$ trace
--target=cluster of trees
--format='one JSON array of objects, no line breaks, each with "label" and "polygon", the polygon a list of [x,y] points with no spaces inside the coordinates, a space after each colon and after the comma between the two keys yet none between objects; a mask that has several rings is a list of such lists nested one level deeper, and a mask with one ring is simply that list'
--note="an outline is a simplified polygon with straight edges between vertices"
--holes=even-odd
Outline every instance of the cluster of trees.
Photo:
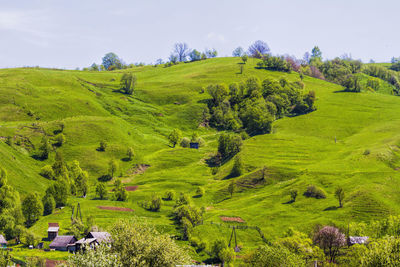
[{"label": "cluster of trees", "polygon": [[239,84],[235,83],[228,86],[221,84],[214,84],[207,87],[208,92],[212,98],[208,103],[208,108],[202,113],[210,115],[202,117],[208,121],[210,125],[219,129],[238,131],[244,130],[251,135],[267,133],[271,131],[272,122],[276,119],[288,114],[304,114],[314,110],[315,93],[312,91],[306,94],[302,93],[303,85],[301,81],[289,83],[285,78],[278,81],[268,78],[261,82],[257,78],[253,77]]},{"label": "cluster of trees", "polygon": [[391,60],[391,64],[392,64],[390,67],[390,69],[396,71],[400,71],[400,57],[396,58],[394,56]]},{"label": "cluster of trees", "polygon": [[102,245],[94,249],[87,249],[80,253],[75,254],[68,259],[68,266],[73,266],[77,267],[90,266],[108,267],[137,266],[154,267],[183,265],[192,263],[187,251],[179,246],[166,234],[161,235],[152,227],[137,219],[126,221],[119,221],[112,228],[111,233],[113,241],[111,246]]},{"label": "cluster of trees", "polygon": [[180,144],[180,146],[186,148],[190,147],[190,143],[198,143],[199,147],[203,146],[205,143],[204,139],[200,137],[199,136],[196,132],[193,133],[191,138],[190,139],[187,137],[183,137],[183,136],[182,132],[178,129],[173,129],[169,135],[168,136],[168,140],[172,146],[173,147],[174,147],[178,144]]},{"label": "cluster of trees", "polygon": [[379,78],[387,82],[393,86],[394,86],[394,92],[397,96],[398,95],[400,94],[400,75],[397,71],[390,70],[382,66],[376,65],[367,65],[363,67],[363,73],[364,73],[371,76]]},{"label": "cluster of trees", "polygon": [[189,59],[190,62],[195,61],[204,60],[204,59],[216,57],[218,53],[215,49],[207,49],[203,52],[199,52],[198,50],[189,48],[189,46],[185,43],[176,43],[172,52],[169,57],[169,62],[164,66],[170,66],[179,62],[185,62]]}]

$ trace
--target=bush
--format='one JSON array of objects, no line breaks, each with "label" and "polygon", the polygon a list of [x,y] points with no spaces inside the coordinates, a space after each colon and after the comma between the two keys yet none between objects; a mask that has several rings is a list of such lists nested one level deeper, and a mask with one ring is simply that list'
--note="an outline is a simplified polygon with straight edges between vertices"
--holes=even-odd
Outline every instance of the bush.
[{"label": "bush", "polygon": [[54,179],[54,177],[55,175],[53,170],[51,166],[49,165],[45,165],[45,166],[41,168],[40,175],[48,179]]},{"label": "bush", "polygon": [[175,191],[171,190],[167,190],[169,191],[166,191],[164,199],[167,200],[171,201],[172,200],[175,198]]},{"label": "bush", "polygon": [[183,139],[182,137],[181,144],[180,142],[181,147],[187,148],[190,147],[190,139],[186,137],[184,137]]},{"label": "bush", "polygon": [[105,140],[102,140],[99,145],[99,149],[97,150],[101,151],[105,151],[107,147],[108,144],[107,143]]},{"label": "bush", "polygon": [[61,133],[59,134],[54,138],[55,144],[57,146],[61,146],[65,143],[66,139],[64,134]]},{"label": "bush", "polygon": [[205,191],[203,187],[199,186],[196,190],[196,196],[201,197],[205,194]]},{"label": "bush", "polygon": [[326,194],[325,193],[322,189],[317,187],[313,185],[309,185],[311,186],[308,186],[306,192],[305,190],[304,196],[308,197],[312,197],[318,199],[324,199],[326,198]]},{"label": "bush", "polygon": [[42,201],[43,202],[43,206],[44,210],[43,215],[47,215],[52,214],[56,206],[56,203],[53,197],[54,196],[49,195],[45,195],[45,196]]}]

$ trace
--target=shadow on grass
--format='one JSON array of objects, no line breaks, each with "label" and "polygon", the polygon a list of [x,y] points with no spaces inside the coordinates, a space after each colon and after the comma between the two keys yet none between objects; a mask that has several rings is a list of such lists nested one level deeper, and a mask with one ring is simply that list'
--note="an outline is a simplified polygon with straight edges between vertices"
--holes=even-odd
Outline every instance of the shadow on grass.
[{"label": "shadow on grass", "polygon": [[32,155],[31,157],[36,160],[41,161],[47,160],[43,158],[38,155]]},{"label": "shadow on grass", "polygon": [[108,174],[104,175],[103,175],[98,178],[98,181],[105,182],[110,181],[112,178],[112,176]]},{"label": "shadow on grass", "polygon": [[329,207],[324,209],[324,211],[329,211],[336,210],[340,207],[335,206],[331,206]]},{"label": "shadow on grass", "polygon": [[128,157],[123,158],[121,160],[125,162],[128,162],[132,160]]},{"label": "shadow on grass", "polygon": [[288,201],[281,204],[291,204],[295,202],[294,200],[290,200]]}]

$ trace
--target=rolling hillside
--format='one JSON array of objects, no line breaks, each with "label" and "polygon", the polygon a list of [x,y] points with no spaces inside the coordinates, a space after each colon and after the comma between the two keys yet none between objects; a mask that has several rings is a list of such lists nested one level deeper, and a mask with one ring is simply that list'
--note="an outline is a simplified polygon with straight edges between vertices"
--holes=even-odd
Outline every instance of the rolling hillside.
[{"label": "rolling hillside", "polygon": [[[90,173],[90,192],[86,198],[69,198],[70,204],[80,203],[84,217],[92,215],[97,225],[106,230],[114,220],[135,215],[145,218],[163,232],[177,234],[176,226],[170,217],[174,201],[165,201],[159,213],[144,210],[139,203],[155,194],[163,195],[168,188],[194,196],[197,186],[204,186],[206,193],[202,198],[192,198],[197,206],[206,208],[204,224],[195,228],[195,235],[210,242],[217,237],[228,239],[231,231],[219,216],[240,217],[250,226],[259,227],[268,241],[281,236],[290,226],[307,232],[316,224],[332,223],[345,227],[349,222],[375,220],[391,214],[400,214],[400,172],[399,146],[400,142],[400,98],[387,94],[387,90],[357,93],[343,92],[340,86],[322,80],[304,77],[305,91],[315,90],[317,110],[305,115],[283,118],[274,122],[272,134],[258,135],[245,140],[241,154],[245,167],[245,174],[235,179],[238,188],[231,199],[227,189],[230,179],[226,179],[233,165],[232,161],[225,163],[215,175],[205,161],[217,148],[218,130],[199,127],[201,114],[209,95],[202,92],[201,88],[213,83],[229,83],[243,81],[249,77],[300,80],[298,73],[285,73],[255,69],[257,59],[250,59],[244,67],[244,74],[239,74],[239,58],[217,58],[191,63],[182,63],[168,68],[148,66],[120,71],[92,72],[29,68],[0,70],[0,138],[4,141],[11,135],[14,144],[10,146],[0,141],[0,165],[7,169],[10,182],[23,195],[34,190],[42,195],[50,181],[39,175],[41,167],[54,161],[54,151],[46,162],[32,158],[43,136],[53,137],[63,124],[66,143],[60,148],[67,162],[78,160],[82,168]],[[126,186],[138,186],[136,191],[129,192],[128,201],[95,200],[95,187],[99,177],[107,173],[108,163],[112,158],[118,160],[120,167],[119,175]],[[188,138],[196,131],[207,143],[198,150],[168,146],[167,135],[176,127]],[[63,232],[70,227],[71,208],[67,207],[42,218],[31,228],[40,236],[45,236],[48,222],[59,222]],[[258,232],[252,227],[238,231],[238,241],[243,247],[243,254],[263,243]],[[118,92],[120,78],[125,71],[134,72],[138,81],[136,93],[131,97]],[[320,187],[328,194],[326,199],[307,198],[302,194],[310,184]],[[338,209],[334,193],[337,186],[342,186],[346,193],[344,208]],[[130,207],[134,212],[101,210],[98,206]],[[133,161],[125,161],[127,147],[134,147],[136,155]],[[300,193],[295,203],[289,203],[289,189],[297,189]],[[261,183],[256,179],[265,165],[267,172],[266,183]],[[102,139],[109,143],[105,152],[96,151]],[[139,171],[134,166],[142,164],[150,166]],[[107,189],[112,190],[112,180]]]}]

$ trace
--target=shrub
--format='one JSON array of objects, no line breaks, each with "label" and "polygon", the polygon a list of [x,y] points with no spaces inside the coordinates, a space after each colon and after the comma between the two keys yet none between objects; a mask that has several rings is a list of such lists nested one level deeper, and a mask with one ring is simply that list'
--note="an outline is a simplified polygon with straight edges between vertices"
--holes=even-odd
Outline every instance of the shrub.
[{"label": "shrub", "polygon": [[173,145],[174,148],[178,142],[179,143],[182,138],[182,132],[178,129],[174,129],[170,134],[168,137],[169,142]]},{"label": "shrub", "polygon": [[129,160],[133,160],[132,159],[134,156],[135,155],[134,150],[132,147],[129,147],[127,151],[127,155]]},{"label": "shrub", "polygon": [[59,134],[54,138],[55,142],[56,147],[57,146],[61,146],[65,143],[66,139],[64,134],[61,133]]},{"label": "shrub", "polygon": [[45,166],[41,168],[40,175],[48,179],[54,179],[54,177],[55,175],[53,170],[51,166],[49,165],[45,165]]},{"label": "shrub", "polygon": [[169,191],[166,191],[164,199],[166,200],[170,200],[169,201],[174,199],[175,197],[175,191],[171,190],[167,190]]},{"label": "shrub", "polygon": [[107,143],[105,140],[102,140],[99,145],[99,149],[97,150],[101,151],[105,151],[107,147],[108,144]]},{"label": "shrub", "polygon": [[184,137],[183,139],[182,137],[181,144],[180,142],[181,147],[188,148],[190,145],[190,139],[186,137]]},{"label": "shrub", "polygon": [[322,189],[317,187],[313,185],[309,185],[311,186],[308,186],[306,192],[305,190],[304,196],[308,197],[312,197],[318,199],[324,199],[326,198],[326,194],[325,193]]},{"label": "shrub", "polygon": [[96,189],[96,195],[101,199],[106,199],[107,197],[108,192],[107,191],[105,184],[100,182],[100,183],[97,184]]},{"label": "shrub", "polygon": [[203,187],[199,186],[196,190],[196,196],[202,197],[205,193],[205,191]]},{"label": "shrub", "polygon": [[54,198],[50,195],[45,195],[45,196],[42,201],[43,202],[43,206],[44,210],[43,215],[47,215],[52,214],[53,210],[55,209],[56,205]]}]

